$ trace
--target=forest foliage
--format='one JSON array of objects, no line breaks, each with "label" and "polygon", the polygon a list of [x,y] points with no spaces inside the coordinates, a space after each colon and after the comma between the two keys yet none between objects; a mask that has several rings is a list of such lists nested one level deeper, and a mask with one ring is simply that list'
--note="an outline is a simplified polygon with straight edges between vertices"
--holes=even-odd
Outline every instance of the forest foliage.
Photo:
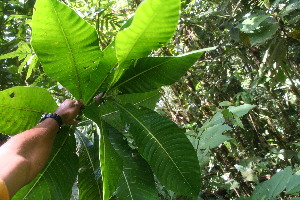
[{"label": "forest foliage", "polygon": [[[131,37],[147,18],[147,6],[141,8],[136,13],[140,20],[134,20],[130,28],[131,19],[141,1],[95,1],[91,0],[61,1],[66,5],[76,11],[68,10],[61,17],[70,17],[66,26],[73,30],[72,39],[83,37],[84,45],[77,41],[74,45],[89,47],[74,53],[76,62],[82,64],[78,85],[69,80],[73,77],[66,67],[61,71],[61,67],[70,65],[69,60],[61,56],[66,53],[54,52],[57,45],[45,38],[59,37],[59,30],[55,31],[54,23],[37,23],[49,20],[47,16],[54,15],[52,11],[41,5],[42,14],[32,17],[35,1],[19,1],[9,0],[0,2],[1,77],[0,84],[1,96],[0,104],[5,101],[14,105],[23,101],[18,98],[30,96],[31,92],[24,92],[21,97],[17,95],[5,100],[1,97],[19,94],[19,86],[41,87],[40,92],[48,92],[41,88],[47,89],[55,100],[49,100],[46,95],[32,102],[25,102],[21,106],[24,110],[32,103],[37,105],[44,104],[43,108],[33,108],[45,112],[55,109],[55,102],[61,102],[67,98],[83,98],[86,103],[92,103],[94,94],[99,94],[95,102],[85,109],[83,120],[75,133],[76,141],[72,135],[74,131],[65,129],[66,135],[59,134],[54,152],[59,152],[48,165],[49,177],[41,175],[37,178],[39,187],[44,189],[35,191],[30,199],[38,198],[40,191],[48,190],[50,196],[56,199],[69,199],[74,181],[72,198],[87,199],[108,198],[115,194],[112,198],[124,199],[131,194],[125,184],[128,176],[132,186],[133,195],[130,199],[155,199],[194,199],[185,192],[175,187],[185,187],[172,181],[180,178],[163,181],[166,174],[150,157],[147,145],[141,137],[146,125],[158,138],[161,131],[151,126],[169,118],[174,122],[166,121],[164,126],[170,127],[166,134],[171,137],[173,132],[178,132],[177,138],[185,134],[192,144],[201,169],[201,187],[197,199],[297,199],[300,191],[299,172],[299,137],[300,123],[299,119],[300,39],[300,3],[296,0],[253,0],[206,1],[190,0],[181,1],[181,16],[167,14],[179,8],[179,4],[173,4],[157,16],[157,21],[149,30],[162,31],[157,26],[169,25],[171,30],[152,40],[145,49],[147,34],[143,34],[140,39],[130,43]],[[133,74],[138,74],[142,66],[154,67],[159,63],[168,63],[156,69],[155,73],[150,73],[135,80]],[[62,166],[69,173],[57,178],[51,170]],[[32,127],[38,120],[40,113],[33,113],[25,128]],[[195,164],[184,165],[187,174],[198,170]],[[101,76],[97,73],[96,62],[103,63],[104,68]],[[18,199],[27,198],[23,194],[31,190],[24,189],[14,198]],[[114,159],[106,159],[103,148],[107,148]],[[105,88],[109,88],[105,102],[100,98]],[[82,56],[83,52],[94,62],[86,64],[87,60]],[[135,118],[142,120],[144,127],[137,126]],[[14,135],[18,130],[0,130],[4,133],[9,132]],[[129,168],[136,168],[135,175],[131,177]],[[189,146],[183,138],[183,142],[172,145]],[[46,54],[58,54],[55,61]],[[105,74],[112,69],[116,71],[107,78]],[[194,180],[200,184],[200,170]],[[131,43],[137,50],[128,52]],[[217,47],[207,52],[198,49]],[[132,68],[129,60],[142,58],[135,61]],[[33,31],[37,29],[45,30],[43,34]],[[8,129],[16,129],[19,125],[6,127]],[[95,122],[102,133],[99,137]],[[114,115],[117,110],[121,110],[121,115]],[[67,157],[72,162],[64,164]],[[113,171],[108,168],[112,165],[116,166]],[[170,174],[177,174],[169,167]],[[119,48],[116,54],[112,53],[115,48]],[[93,190],[89,191],[89,185],[93,185]],[[201,54],[203,57],[194,64]],[[148,107],[138,109],[134,106]],[[107,181],[107,175],[113,181]],[[59,180],[68,180],[68,184]],[[176,72],[171,67],[177,66]],[[53,184],[56,188],[48,189]],[[68,186],[60,188],[59,184]],[[162,87],[158,92],[153,90]],[[140,191],[148,191],[145,195]],[[129,107],[126,103],[135,105]],[[57,2],[48,0],[44,2]],[[99,61],[100,54],[103,59]],[[100,148],[100,161],[98,154]],[[151,111],[154,107],[156,112]]]}]

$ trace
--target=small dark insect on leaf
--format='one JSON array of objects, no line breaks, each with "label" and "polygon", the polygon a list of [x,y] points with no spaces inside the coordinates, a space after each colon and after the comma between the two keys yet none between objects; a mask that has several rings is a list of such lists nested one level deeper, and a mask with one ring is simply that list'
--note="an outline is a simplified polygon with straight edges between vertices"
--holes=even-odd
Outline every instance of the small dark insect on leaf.
[{"label": "small dark insect on leaf", "polygon": [[91,66],[85,66],[84,69],[87,69]]},{"label": "small dark insect on leaf", "polygon": [[12,99],[13,98],[15,97],[15,93],[14,92],[9,95]]}]

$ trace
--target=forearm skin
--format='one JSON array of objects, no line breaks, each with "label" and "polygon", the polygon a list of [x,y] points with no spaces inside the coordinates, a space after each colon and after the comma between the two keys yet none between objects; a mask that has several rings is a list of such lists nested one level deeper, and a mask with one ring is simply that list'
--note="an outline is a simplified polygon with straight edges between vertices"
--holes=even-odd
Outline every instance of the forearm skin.
[{"label": "forearm skin", "polygon": [[11,197],[22,187],[27,184],[36,177],[38,173],[42,170],[50,155],[56,135],[59,129],[57,122],[53,118],[48,118],[33,128],[29,130],[23,132],[14,136],[5,143],[0,149],[0,177],[6,184],[9,191]]}]

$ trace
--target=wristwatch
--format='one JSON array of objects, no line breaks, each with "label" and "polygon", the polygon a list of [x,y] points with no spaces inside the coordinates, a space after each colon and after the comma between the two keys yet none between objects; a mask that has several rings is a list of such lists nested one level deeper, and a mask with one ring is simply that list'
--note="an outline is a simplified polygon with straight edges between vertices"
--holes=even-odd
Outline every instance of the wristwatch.
[{"label": "wristwatch", "polygon": [[59,130],[60,130],[63,124],[62,118],[60,116],[55,113],[47,113],[43,114],[39,122],[41,122],[45,120],[47,118],[51,118],[55,119],[58,124],[59,128]]}]

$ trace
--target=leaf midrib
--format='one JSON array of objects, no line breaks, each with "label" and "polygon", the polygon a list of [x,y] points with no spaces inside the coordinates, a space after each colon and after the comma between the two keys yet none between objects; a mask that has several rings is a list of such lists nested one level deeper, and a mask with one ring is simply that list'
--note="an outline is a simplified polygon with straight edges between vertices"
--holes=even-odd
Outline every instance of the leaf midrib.
[{"label": "leaf midrib", "polygon": [[[155,94],[147,98],[141,100],[133,104],[134,106],[135,104],[135,106],[144,102],[160,94],[158,93],[159,94]],[[106,114],[102,115],[99,115],[100,119],[101,117],[105,117],[119,112],[119,110],[115,110],[117,111],[110,112]]]},{"label": "leaf midrib", "polygon": [[23,108],[8,106],[4,105],[0,105],[0,107],[12,109],[24,111],[32,112],[41,113],[45,113],[43,111],[28,109]]},{"label": "leaf midrib", "polygon": [[[87,147],[80,134],[78,134],[76,135],[80,137],[79,138],[81,141],[84,147],[84,148],[87,153],[89,161],[92,167],[93,172],[97,171],[96,170],[93,164],[92,159],[89,152]],[[97,186],[100,198],[102,196],[100,191],[102,190],[100,189],[98,181],[96,181]]]},{"label": "leaf midrib", "polygon": [[[149,22],[146,26],[145,28],[135,41],[134,41],[132,46],[131,44],[131,47],[129,51],[126,51],[129,53],[125,54],[127,55],[123,57],[126,59],[121,60],[122,62],[120,64],[124,63],[127,59],[130,54],[133,50],[135,46],[145,32],[149,28],[151,23],[152,23],[154,19],[158,14],[158,12],[153,12],[155,13]],[[122,30],[125,31],[129,31],[131,29],[132,31],[131,24],[130,28],[126,29],[128,30]]]},{"label": "leaf midrib", "polygon": [[123,169],[123,173],[122,171],[127,187],[131,198],[133,200],[133,198],[130,186],[129,185],[126,175],[125,174]]},{"label": "leaf midrib", "polygon": [[[57,21],[58,23],[65,40],[65,41],[70,52],[70,55],[74,71],[76,79],[76,84],[77,90],[79,94],[79,99],[83,98],[82,97],[82,95],[81,88],[79,78],[77,67],[74,56],[73,57],[73,52],[68,39],[62,25],[61,20],[62,19],[60,19],[55,6],[54,5],[52,0],[51,1],[51,2],[53,9],[55,12],[56,18],[57,16]],[[59,3],[58,1],[57,3]]]},{"label": "leaf midrib", "polygon": [[190,187],[191,189],[193,188],[188,181],[184,176],[175,162],[167,151],[157,139],[154,135],[146,126],[128,110],[123,106],[121,104],[117,103],[117,105],[125,111],[137,121],[148,133],[148,135],[149,135],[156,141],[166,154],[172,162],[179,173],[186,182]]},{"label": "leaf midrib", "polygon": [[159,64],[155,65],[154,66],[150,68],[135,75],[128,79],[116,86],[114,87],[119,87],[132,80],[138,77],[139,76],[143,75],[143,74],[152,70],[159,67],[161,65],[163,65],[169,62],[170,62],[176,58],[178,57],[170,57],[170,59],[166,61]]}]

